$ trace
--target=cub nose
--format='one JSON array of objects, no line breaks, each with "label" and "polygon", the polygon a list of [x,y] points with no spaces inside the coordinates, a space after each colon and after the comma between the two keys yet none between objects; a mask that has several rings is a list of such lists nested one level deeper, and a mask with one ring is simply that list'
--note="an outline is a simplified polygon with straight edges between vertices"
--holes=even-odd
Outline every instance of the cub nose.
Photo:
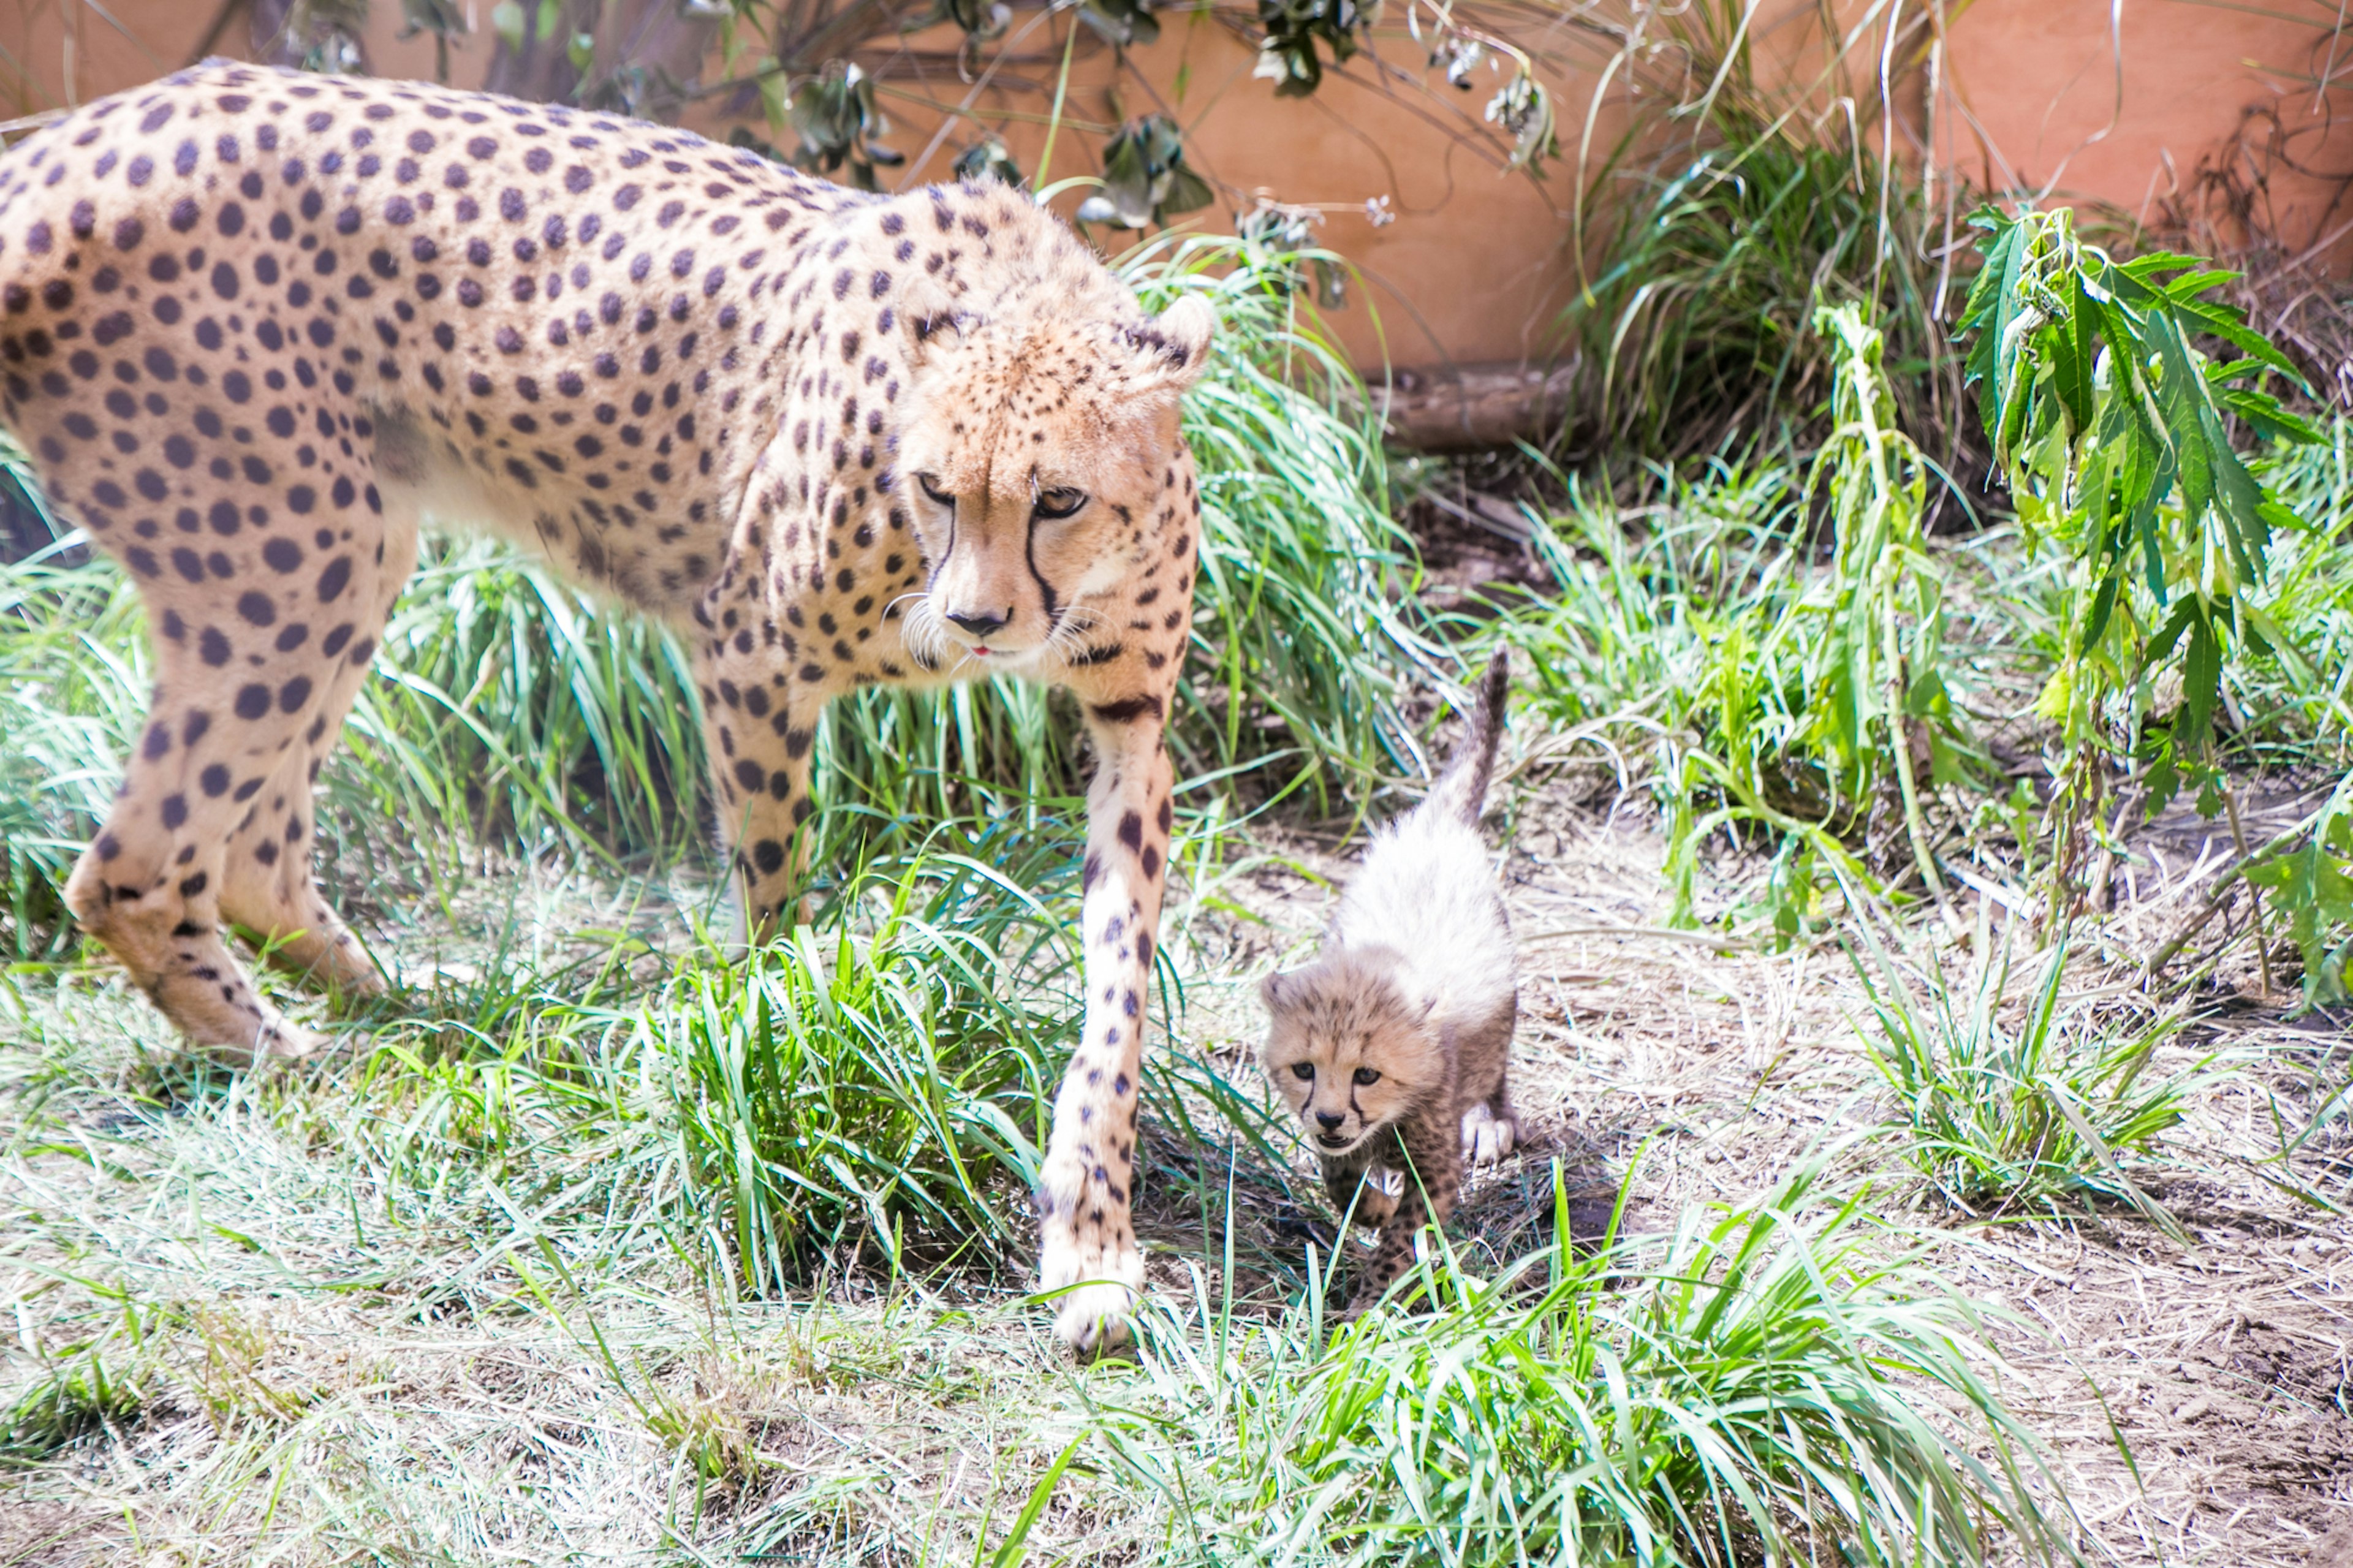
[{"label": "cub nose", "polygon": [[1345,1120],[1345,1113],[1317,1112],[1316,1121],[1327,1131],[1336,1131]]},{"label": "cub nose", "polygon": [[988,613],[972,614],[951,613],[945,617],[957,626],[975,637],[986,637],[1002,628],[1008,623],[1009,616],[1001,616]]}]

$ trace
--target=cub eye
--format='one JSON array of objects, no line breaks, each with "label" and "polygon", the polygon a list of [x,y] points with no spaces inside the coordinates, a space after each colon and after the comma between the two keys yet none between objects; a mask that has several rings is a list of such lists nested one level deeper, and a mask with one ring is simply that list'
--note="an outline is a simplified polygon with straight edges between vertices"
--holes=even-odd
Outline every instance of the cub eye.
[{"label": "cub eye", "polygon": [[1293,1069],[1295,1077],[1303,1081],[1312,1080],[1314,1075],[1314,1068],[1311,1063],[1300,1062],[1294,1064]]},{"label": "cub eye", "polygon": [[920,473],[915,476],[919,485],[924,494],[933,501],[943,506],[954,507],[955,496],[940,489],[934,476]]},{"label": "cub eye", "polygon": [[1369,1086],[1377,1081],[1382,1075],[1378,1070],[1365,1067],[1359,1067],[1353,1075],[1355,1084],[1360,1087]]},{"label": "cub eye", "polygon": [[1034,517],[1050,520],[1063,519],[1073,515],[1086,505],[1089,498],[1086,492],[1075,489],[1060,489],[1043,491],[1033,503]]}]

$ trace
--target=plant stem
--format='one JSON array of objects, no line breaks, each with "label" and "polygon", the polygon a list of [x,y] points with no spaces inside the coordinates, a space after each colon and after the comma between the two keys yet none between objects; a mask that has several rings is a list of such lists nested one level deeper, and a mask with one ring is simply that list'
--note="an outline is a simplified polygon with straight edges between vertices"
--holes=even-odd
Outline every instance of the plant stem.
[{"label": "plant stem", "polygon": [[1075,40],[1080,26],[1074,17],[1066,28],[1065,43],[1046,136],[1033,187],[1042,192],[1048,186],[1051,158],[1063,113]]}]

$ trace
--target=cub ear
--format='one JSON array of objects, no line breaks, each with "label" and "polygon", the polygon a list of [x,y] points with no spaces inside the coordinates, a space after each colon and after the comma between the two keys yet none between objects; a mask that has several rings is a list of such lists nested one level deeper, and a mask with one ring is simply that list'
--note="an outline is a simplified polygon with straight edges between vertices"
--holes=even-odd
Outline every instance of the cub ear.
[{"label": "cub ear", "polygon": [[1134,356],[1130,385],[1134,392],[1164,391],[1179,395],[1190,386],[1205,367],[1217,323],[1214,309],[1199,294],[1187,294],[1145,325],[1127,328],[1124,335]]},{"label": "cub ear", "polygon": [[1268,973],[1260,983],[1259,993],[1263,1005],[1271,1012],[1278,1012],[1285,1009],[1290,1004],[1291,996],[1287,987],[1293,975],[1282,972]]}]

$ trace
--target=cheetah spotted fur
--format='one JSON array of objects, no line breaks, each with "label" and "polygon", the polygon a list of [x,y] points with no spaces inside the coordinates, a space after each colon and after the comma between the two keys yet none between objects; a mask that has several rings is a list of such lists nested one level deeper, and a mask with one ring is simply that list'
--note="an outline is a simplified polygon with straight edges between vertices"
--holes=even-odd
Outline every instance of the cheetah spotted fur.
[{"label": "cheetah spotted fur", "polygon": [[265,1001],[223,942],[224,921],[269,938],[273,958],[331,985],[369,993],[382,981],[311,879],[312,788],[430,521],[485,529],[536,552],[565,576],[675,626],[692,650],[720,815],[754,931],[774,926],[798,891],[795,829],[810,813],[810,740],[828,700],[866,684],[923,686],[1004,671],[1072,689],[1094,745],[1082,911],[1087,999],[1083,1035],[1060,1093],[1039,1194],[1041,1289],[1060,1290],[1058,1329],[1082,1352],[1118,1341],[1143,1270],[1129,1213],[1145,1001],[1172,813],[1163,722],[1187,634],[1200,508],[1177,404],[1205,361],[1215,319],[1198,299],[1152,318],[1060,224],[1010,189],[961,185],[868,196],[664,127],[412,83],[327,78],[212,62],[73,112],[0,156],[0,418],[34,456],[50,497],[136,578],[147,605],[159,679],[120,797],[68,886],[74,913],[195,1043],[241,1054],[298,1057],[319,1043]]}]

